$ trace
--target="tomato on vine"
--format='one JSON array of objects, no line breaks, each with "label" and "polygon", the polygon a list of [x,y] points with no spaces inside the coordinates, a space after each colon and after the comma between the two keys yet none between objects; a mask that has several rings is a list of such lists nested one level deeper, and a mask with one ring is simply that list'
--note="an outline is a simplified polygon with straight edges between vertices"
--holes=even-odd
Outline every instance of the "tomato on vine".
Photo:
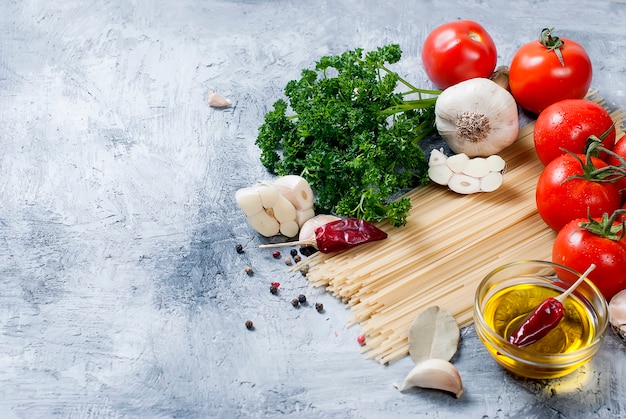
[{"label": "tomato on vine", "polygon": [[584,48],[572,39],[560,38],[552,35],[552,29],[544,28],[541,33],[540,39],[521,46],[515,53],[510,66],[509,76],[510,90],[516,100],[521,107],[533,113],[538,114],[549,105],[558,101],[566,99],[581,99],[586,95],[592,80],[592,66],[591,61]]},{"label": "tomato on vine", "polygon": [[[608,301],[617,293],[626,288],[626,228],[622,216],[625,211],[614,211],[610,217],[606,212],[599,218],[580,218],[570,221],[559,231],[553,245],[552,261],[580,272],[592,263],[596,265],[596,269],[588,275],[588,279],[592,281]],[[576,278],[560,278],[572,280]]]},{"label": "tomato on vine", "polygon": [[495,68],[497,60],[497,53],[495,43],[487,31],[479,23],[468,20],[460,20],[446,23],[434,29],[426,38],[421,53],[424,70],[431,81],[440,89],[444,89],[459,82],[478,77],[486,78],[491,76]]},{"label": "tomato on vine", "polygon": [[[610,154],[604,159],[609,165],[620,166],[620,165],[626,169],[626,135],[622,135],[615,143],[611,151],[617,155]],[[622,196],[622,201],[626,207],[626,176],[616,182],[616,184]]]},{"label": "tomato on vine", "polygon": [[566,149],[575,153],[584,154],[589,137],[593,135],[602,139],[602,146],[608,149],[612,149],[615,142],[616,133],[613,121],[608,111],[600,105],[590,100],[584,99],[565,99],[552,104],[545,108],[537,117],[534,129],[534,140],[535,150],[540,161],[545,165],[560,155],[564,154]]},{"label": "tomato on vine", "polygon": [[599,143],[592,141],[585,155],[568,152],[552,160],[543,170],[538,181],[536,191],[536,203],[539,214],[549,227],[557,232],[571,220],[587,216],[594,217],[600,217],[605,213],[612,213],[621,206],[621,197],[618,189],[613,180],[623,175],[619,168],[610,165],[593,155]]}]

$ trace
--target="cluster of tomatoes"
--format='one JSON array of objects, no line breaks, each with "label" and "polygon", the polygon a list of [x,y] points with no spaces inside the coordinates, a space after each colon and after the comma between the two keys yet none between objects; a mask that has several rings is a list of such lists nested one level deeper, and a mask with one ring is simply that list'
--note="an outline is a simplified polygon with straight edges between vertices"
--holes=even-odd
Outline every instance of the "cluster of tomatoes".
[{"label": "cluster of tomatoes", "polygon": [[[592,262],[597,267],[589,276],[608,301],[626,286],[626,136],[616,139],[616,130],[610,114],[600,105],[585,98],[592,80],[592,64],[584,48],[573,40],[554,36],[551,29],[543,29],[538,40],[520,46],[509,65],[509,89],[519,106],[536,116],[534,138],[537,157],[545,166],[537,183],[536,200],[539,215],[557,234],[553,248],[552,261],[583,273]],[[425,40],[422,51],[422,61],[427,75],[436,86],[443,89],[470,78],[491,76],[496,67],[497,53],[493,39],[481,25],[473,21],[461,20],[444,24],[432,31]]]}]

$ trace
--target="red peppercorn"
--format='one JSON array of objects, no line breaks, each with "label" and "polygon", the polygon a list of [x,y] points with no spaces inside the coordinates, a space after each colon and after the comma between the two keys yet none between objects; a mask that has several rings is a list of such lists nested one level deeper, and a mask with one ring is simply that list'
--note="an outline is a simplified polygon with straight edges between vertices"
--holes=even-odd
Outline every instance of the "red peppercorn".
[{"label": "red peppercorn", "polygon": [[365,335],[360,335],[357,337],[357,341],[361,346],[365,345],[366,339]]},{"label": "red peppercorn", "polygon": [[273,251],[272,254],[273,258],[277,259],[280,258],[281,254],[281,252],[277,250],[275,251]]}]

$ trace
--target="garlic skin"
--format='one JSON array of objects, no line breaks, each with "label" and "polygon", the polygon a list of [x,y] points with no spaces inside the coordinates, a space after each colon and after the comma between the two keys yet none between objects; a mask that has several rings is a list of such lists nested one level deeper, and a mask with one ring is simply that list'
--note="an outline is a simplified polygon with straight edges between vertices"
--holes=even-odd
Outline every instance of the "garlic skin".
[{"label": "garlic skin", "polygon": [[438,132],[455,153],[463,153],[470,157],[495,155],[516,141],[519,131],[518,107],[511,93],[489,79],[483,78],[474,78],[459,83],[444,90],[437,99],[435,106],[435,122]]},{"label": "garlic skin", "polygon": [[418,363],[409,373],[401,385],[396,385],[399,391],[404,391],[412,387],[428,388],[450,392],[458,398],[464,393],[461,376],[456,367],[448,361],[442,359],[432,358]]},{"label": "garlic skin", "polygon": [[626,340],[626,290],[622,290],[614,296],[612,297],[608,307],[609,307],[609,321],[613,329],[622,339]]},{"label": "garlic skin", "polygon": [[225,108],[230,106],[231,105],[231,101],[227,99],[223,96],[217,92],[213,92],[209,94],[208,98],[208,102],[209,106],[216,108]]}]

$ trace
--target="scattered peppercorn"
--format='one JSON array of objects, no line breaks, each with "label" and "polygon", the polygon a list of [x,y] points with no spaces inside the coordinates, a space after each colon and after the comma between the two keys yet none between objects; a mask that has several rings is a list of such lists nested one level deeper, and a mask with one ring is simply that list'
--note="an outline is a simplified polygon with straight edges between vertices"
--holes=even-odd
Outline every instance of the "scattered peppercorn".
[{"label": "scattered peppercorn", "polygon": [[291,256],[294,257],[298,254],[298,251],[295,249],[291,249],[290,252]]},{"label": "scattered peppercorn", "polygon": [[253,274],[253,268],[250,266],[246,266],[244,269],[246,273],[246,274],[251,275]]},{"label": "scattered peppercorn", "polygon": [[309,265],[308,265],[304,264],[306,265],[301,266],[299,270],[300,270],[301,274],[304,275],[308,274],[309,270]]},{"label": "scattered peppercorn", "polygon": [[271,285],[270,288],[270,293],[274,295],[277,295],[278,293],[278,287],[274,285]]},{"label": "scattered peppercorn", "polygon": [[291,265],[292,263],[292,262],[291,258],[287,257],[284,258],[284,263],[287,265]]},{"label": "scattered peppercorn", "polygon": [[299,300],[297,299],[293,299],[291,302],[292,306],[294,307],[298,307],[299,305]]},{"label": "scattered peppercorn", "polygon": [[362,347],[365,344],[366,340],[366,339],[365,335],[360,335],[357,337],[357,341]]},{"label": "scattered peppercorn", "polygon": [[237,253],[241,253],[240,254],[244,252],[243,246],[241,244],[237,244],[235,247]]},{"label": "scattered peppercorn", "polygon": [[272,256],[276,259],[280,258],[281,254],[281,252],[277,250],[272,252]]},{"label": "scattered peppercorn", "polygon": [[323,304],[318,302],[315,303],[315,308],[317,312],[323,312],[324,308]]},{"label": "scattered peppercorn", "polygon": [[270,286],[271,285],[277,287],[277,288],[280,287],[280,283],[278,282],[271,282]]},{"label": "scattered peppercorn", "polygon": [[252,330],[254,329],[254,325],[252,321],[251,320],[247,320],[245,323],[245,325],[248,330]]},{"label": "scattered peppercorn", "polygon": [[301,261],[301,257],[300,256],[296,254],[294,257],[294,261],[295,263],[299,263]]},{"label": "scattered peppercorn", "polygon": [[306,303],[307,300],[305,295],[304,294],[300,294],[298,297],[298,299],[299,303],[303,304]]}]

